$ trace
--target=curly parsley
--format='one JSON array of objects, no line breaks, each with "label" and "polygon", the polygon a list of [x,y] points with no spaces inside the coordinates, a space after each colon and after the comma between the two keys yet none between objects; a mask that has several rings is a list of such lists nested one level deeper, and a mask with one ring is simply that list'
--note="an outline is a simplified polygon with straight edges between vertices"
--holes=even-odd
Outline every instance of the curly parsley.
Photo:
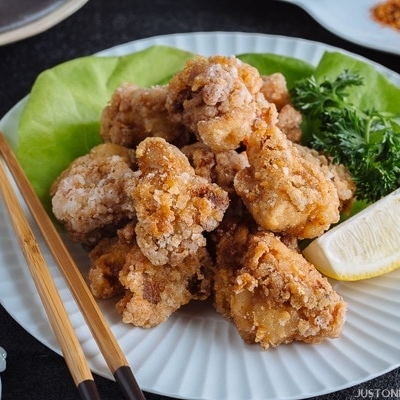
[{"label": "curly parsley", "polygon": [[292,103],[303,115],[306,123],[312,131],[312,135],[309,145],[317,150],[321,151],[333,158],[334,162],[344,164],[348,169],[357,187],[356,192],[357,199],[369,202],[374,202],[396,189],[400,186],[400,114],[381,112],[373,109],[369,110],[362,110],[347,101],[347,92],[350,87],[363,85],[362,77],[345,69],[334,81],[325,80],[318,85],[314,77],[307,78],[298,82],[291,91]]}]

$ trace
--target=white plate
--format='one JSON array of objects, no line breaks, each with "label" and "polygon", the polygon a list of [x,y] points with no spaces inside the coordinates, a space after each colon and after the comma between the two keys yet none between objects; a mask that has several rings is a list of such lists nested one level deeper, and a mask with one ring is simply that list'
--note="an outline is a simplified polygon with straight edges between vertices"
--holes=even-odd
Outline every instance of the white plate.
[{"label": "white plate", "polygon": [[284,1],[295,4],[302,8],[306,11],[322,25],[333,33],[347,40],[363,46],[397,54],[400,54],[400,32],[374,21],[371,17],[371,9],[383,0],[313,0],[284,0]]},{"label": "white plate", "polygon": [[[382,277],[354,283],[333,282],[334,287],[347,300],[349,307],[347,320],[342,337],[316,345],[295,343],[264,351],[257,345],[248,345],[243,342],[234,327],[213,310],[209,303],[196,303],[183,307],[166,322],[154,328],[146,330],[123,325],[114,309],[115,300],[101,301],[100,305],[130,363],[142,388],[147,391],[185,399],[235,400],[254,399],[298,399],[328,393],[354,385],[382,374],[400,365],[400,269]],[[291,38],[254,34],[220,32],[181,34],[151,38],[121,45],[100,54],[105,55],[120,55],[140,50],[155,44],[169,45],[206,55],[217,54],[231,55],[246,52],[271,52],[297,57],[316,64],[326,49],[333,49],[322,44]],[[60,353],[59,349],[48,323],[4,209],[0,206],[0,294],[3,305],[18,323],[44,344]],[[49,255],[48,250],[43,248],[51,270],[93,371],[101,375],[112,379],[104,361],[65,283]],[[9,136],[16,135],[16,125],[25,101],[21,101],[0,121],[0,128]],[[87,256],[78,246],[66,241],[84,274],[87,270]],[[400,76],[378,65],[396,84],[400,85]]]},{"label": "white plate", "polygon": [[2,45],[20,40],[29,37],[47,30],[72,14],[84,5],[89,0],[17,0],[2,0],[0,6],[0,45]]}]

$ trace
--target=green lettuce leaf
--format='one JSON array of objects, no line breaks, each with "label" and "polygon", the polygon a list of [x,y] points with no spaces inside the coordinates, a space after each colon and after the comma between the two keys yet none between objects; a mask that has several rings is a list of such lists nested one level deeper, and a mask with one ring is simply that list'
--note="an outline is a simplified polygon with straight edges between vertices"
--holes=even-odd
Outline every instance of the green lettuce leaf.
[{"label": "green lettuce leaf", "polygon": [[386,76],[381,73],[372,65],[361,60],[339,52],[325,52],[314,72],[317,82],[321,82],[326,78],[333,80],[342,72],[347,69],[363,77],[364,85],[350,88],[348,100],[360,109],[375,109],[380,111],[400,113],[400,88],[393,84]]},{"label": "green lettuce leaf", "polygon": [[61,64],[40,74],[34,84],[27,103],[20,120],[16,154],[36,192],[49,211],[50,201],[49,189],[52,183],[65,168],[77,157],[87,153],[91,148],[100,142],[99,129],[101,112],[108,102],[113,91],[124,82],[130,81],[142,86],[148,86],[167,83],[174,73],[182,69],[187,59],[191,58],[194,54],[173,48],[159,46],[150,48],[127,56],[103,57],[90,56],[77,59]]}]

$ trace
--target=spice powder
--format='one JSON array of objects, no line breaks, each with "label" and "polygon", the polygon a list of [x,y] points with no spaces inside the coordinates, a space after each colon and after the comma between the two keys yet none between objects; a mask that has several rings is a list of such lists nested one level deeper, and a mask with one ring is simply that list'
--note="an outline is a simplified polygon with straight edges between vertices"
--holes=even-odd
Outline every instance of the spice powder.
[{"label": "spice powder", "polygon": [[378,4],[371,9],[372,14],[372,18],[376,21],[386,26],[388,26],[400,32],[400,0],[388,0]]}]

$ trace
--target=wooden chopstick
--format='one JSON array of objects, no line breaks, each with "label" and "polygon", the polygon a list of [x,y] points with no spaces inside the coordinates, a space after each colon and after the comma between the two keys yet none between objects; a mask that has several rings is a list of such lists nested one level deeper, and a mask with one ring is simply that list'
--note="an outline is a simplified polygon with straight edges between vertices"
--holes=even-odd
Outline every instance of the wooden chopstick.
[{"label": "wooden chopstick", "polygon": [[86,361],[85,356],[71,324],[66,311],[40,249],[16,195],[8,178],[3,162],[0,159],[0,191],[9,214],[20,245],[47,315],[51,326],[59,343],[68,367],[75,383],[83,400],[95,400],[100,399],[91,371]]},{"label": "wooden chopstick", "polygon": [[126,398],[130,400],[146,400],[121,349],[90,291],[83,277],[56,229],[52,221],[35,192],[13,152],[0,131],[0,151],[23,196],[26,203],[36,222],[74,297],[105,359],[108,366]]}]

